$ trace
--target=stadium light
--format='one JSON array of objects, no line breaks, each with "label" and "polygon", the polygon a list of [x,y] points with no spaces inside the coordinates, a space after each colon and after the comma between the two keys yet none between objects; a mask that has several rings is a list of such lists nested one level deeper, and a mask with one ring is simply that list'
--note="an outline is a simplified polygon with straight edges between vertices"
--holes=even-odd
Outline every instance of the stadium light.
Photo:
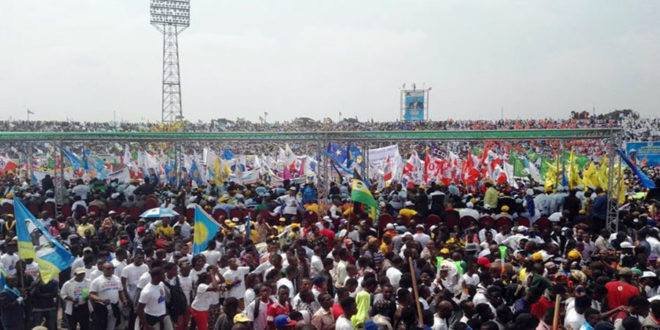
[{"label": "stadium light", "polygon": [[162,65],[163,69],[162,82],[162,122],[171,122],[183,119],[181,91],[181,86],[178,43],[178,34],[190,26],[190,0],[151,0],[150,5],[150,23],[158,29],[163,36],[163,60]]}]

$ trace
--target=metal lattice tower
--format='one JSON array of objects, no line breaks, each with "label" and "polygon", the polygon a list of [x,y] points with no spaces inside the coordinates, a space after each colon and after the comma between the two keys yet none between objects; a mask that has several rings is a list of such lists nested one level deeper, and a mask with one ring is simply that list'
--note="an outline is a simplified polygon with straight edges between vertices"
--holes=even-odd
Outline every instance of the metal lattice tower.
[{"label": "metal lattice tower", "polygon": [[150,23],[156,27],[163,35],[162,90],[162,122],[174,122],[183,118],[182,106],[178,40],[178,35],[190,25],[190,0],[151,0],[150,9]]}]

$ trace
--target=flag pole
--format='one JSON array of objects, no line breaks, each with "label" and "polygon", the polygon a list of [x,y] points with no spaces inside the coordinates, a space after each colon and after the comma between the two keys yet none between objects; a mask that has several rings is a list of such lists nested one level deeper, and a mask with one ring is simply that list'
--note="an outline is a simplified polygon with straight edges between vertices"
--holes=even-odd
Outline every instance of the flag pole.
[{"label": "flag pole", "polygon": [[423,327],[424,325],[423,320],[423,316],[421,307],[419,299],[419,294],[417,286],[416,273],[414,269],[413,262],[413,258],[409,256],[408,259],[409,266],[411,274],[412,284],[414,296],[416,304],[417,318],[418,323],[417,321],[419,327]]}]

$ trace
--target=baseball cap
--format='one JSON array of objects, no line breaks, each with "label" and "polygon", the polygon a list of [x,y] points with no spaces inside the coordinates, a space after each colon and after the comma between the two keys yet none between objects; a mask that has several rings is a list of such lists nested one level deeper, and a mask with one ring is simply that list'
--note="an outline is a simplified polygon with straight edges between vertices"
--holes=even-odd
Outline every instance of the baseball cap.
[{"label": "baseball cap", "polygon": [[390,223],[388,223],[385,228],[386,229],[391,230],[395,229],[395,228],[394,224]]},{"label": "baseball cap", "polygon": [[74,271],[74,275],[85,274],[86,272],[85,273],[85,268],[81,267],[77,267]]},{"label": "baseball cap", "polygon": [[295,326],[296,322],[290,319],[287,314],[283,314],[276,316],[273,321],[276,328],[280,329],[291,326]]}]

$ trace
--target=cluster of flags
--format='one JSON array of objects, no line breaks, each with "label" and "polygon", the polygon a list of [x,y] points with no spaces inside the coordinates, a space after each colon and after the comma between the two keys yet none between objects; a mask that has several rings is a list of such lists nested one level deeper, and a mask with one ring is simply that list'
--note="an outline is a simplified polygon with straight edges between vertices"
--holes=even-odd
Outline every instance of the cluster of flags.
[{"label": "cluster of flags", "polygon": [[73,255],[58,241],[50,235],[48,231],[40,221],[33,216],[19,198],[15,198],[13,203],[15,216],[18,248],[18,255],[21,260],[33,260],[37,262],[42,280],[46,283],[57,277],[60,272],[70,267],[74,259]]}]

